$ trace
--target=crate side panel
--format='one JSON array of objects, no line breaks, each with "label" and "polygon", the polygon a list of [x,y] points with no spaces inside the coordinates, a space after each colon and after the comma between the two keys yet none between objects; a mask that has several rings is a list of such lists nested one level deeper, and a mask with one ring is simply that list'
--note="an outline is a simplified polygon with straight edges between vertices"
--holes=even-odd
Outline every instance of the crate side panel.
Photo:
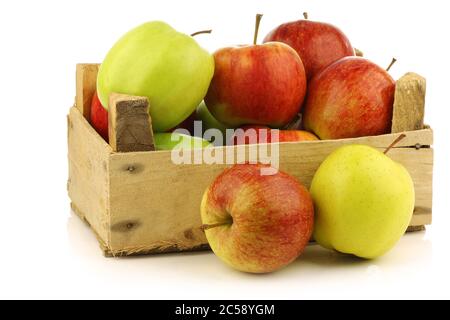
[{"label": "crate side panel", "polygon": [[[111,212],[111,250],[117,254],[146,252],[150,251],[183,250],[192,248],[207,243],[204,235],[200,229],[200,204],[203,193],[212,181],[227,165],[220,164],[206,165],[177,165],[172,163],[170,152],[146,152],[142,153],[116,154],[111,155],[111,188],[110,192]],[[320,164],[332,151],[345,144],[358,143],[367,144],[383,150],[399,135],[385,136],[334,141],[327,141],[300,143],[286,143],[280,145],[280,169],[293,175],[309,187],[313,176]],[[401,147],[390,150],[390,156],[404,165],[410,172],[415,183],[417,200],[415,214],[411,224],[413,226],[431,223],[431,196],[433,153],[431,148],[414,149]],[[423,136],[407,133],[410,145],[432,143],[432,132],[424,130]],[[230,149],[236,153],[236,147],[225,147],[223,153]]]},{"label": "crate side panel", "polygon": [[[397,138],[402,134],[406,136],[396,144],[396,148],[406,147],[425,146],[432,146],[434,141],[433,130],[428,127],[427,128],[419,130],[387,134],[383,135],[354,138],[335,140],[326,140],[307,142],[314,146],[325,145],[331,148],[339,147],[339,146],[351,144],[363,144],[368,145],[374,147],[382,148],[386,148]],[[290,144],[296,144],[295,142]]]},{"label": "crate side panel", "polygon": [[[204,233],[200,229],[201,224],[200,213],[200,204],[203,192],[212,180],[224,169],[226,165],[174,165],[170,159],[170,154],[164,153],[146,154],[141,155],[113,155],[111,161],[110,203],[111,207],[111,249],[114,254],[147,252],[152,251],[168,251],[187,250],[201,246],[207,243]],[[134,171],[128,170],[131,165]]]},{"label": "crate side panel", "polygon": [[109,231],[109,203],[108,199],[109,175],[109,156],[111,152],[111,148],[97,133],[90,125],[77,108],[73,107],[70,111],[68,122],[69,171],[68,190],[69,196],[74,205],[77,209],[79,215],[87,221],[104,243],[108,243]]}]

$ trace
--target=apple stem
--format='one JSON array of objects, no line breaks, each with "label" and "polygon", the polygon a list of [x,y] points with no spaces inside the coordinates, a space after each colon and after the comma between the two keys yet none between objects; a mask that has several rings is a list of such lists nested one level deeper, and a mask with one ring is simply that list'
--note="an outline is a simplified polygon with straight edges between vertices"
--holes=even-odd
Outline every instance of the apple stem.
[{"label": "apple stem", "polygon": [[263,14],[257,14],[256,17],[255,28],[253,44],[256,45],[257,43],[257,41],[259,30],[260,25]]},{"label": "apple stem", "polygon": [[397,59],[395,58],[393,58],[390,64],[386,70],[388,73],[392,67],[397,61]]},{"label": "apple stem", "polygon": [[364,55],[364,53],[360,50],[358,48],[354,48],[355,54],[355,55],[359,57],[363,57]]},{"label": "apple stem", "polygon": [[281,129],[286,130],[297,130],[300,128],[302,121],[302,114],[300,113],[298,113],[291,122]]},{"label": "apple stem", "polygon": [[308,20],[309,18],[308,12],[304,12],[303,15],[305,20]]},{"label": "apple stem", "polygon": [[401,134],[399,137],[394,140],[391,144],[384,152],[385,155],[393,148],[402,140],[407,137],[406,136],[405,134]]},{"label": "apple stem", "polygon": [[230,225],[233,223],[229,221],[226,222],[219,223],[213,224],[205,224],[201,226],[201,229],[204,231],[219,227],[223,226]]},{"label": "apple stem", "polygon": [[211,34],[212,30],[201,30],[203,31],[199,31],[191,34],[190,36],[193,37],[197,35],[204,34]]}]

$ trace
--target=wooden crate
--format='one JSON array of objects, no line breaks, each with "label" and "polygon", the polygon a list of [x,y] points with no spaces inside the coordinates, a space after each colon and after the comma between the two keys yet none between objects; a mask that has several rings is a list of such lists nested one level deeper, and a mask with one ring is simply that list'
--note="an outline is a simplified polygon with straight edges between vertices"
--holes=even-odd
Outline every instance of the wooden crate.
[{"label": "wooden crate", "polygon": [[[171,162],[171,151],[158,151],[123,153],[116,153],[97,133],[88,122],[90,102],[95,91],[98,64],[77,65],[77,90],[76,105],[70,109],[68,120],[69,170],[68,191],[73,210],[88,223],[96,234],[105,256],[117,256],[195,250],[208,248],[205,236],[201,230],[200,203],[203,193],[216,176],[229,166],[216,164],[178,165]],[[433,150],[433,132],[429,127],[421,130],[405,132],[406,138],[390,151],[389,155],[408,169],[415,183],[416,197],[416,205],[410,225],[410,230],[418,230],[431,223],[432,206]],[[353,144],[366,144],[384,151],[400,134],[396,134],[349,139],[280,144],[280,169],[296,177],[308,187],[316,170],[323,160],[334,150],[342,145]],[[238,147],[220,147],[226,152],[236,153]],[[196,149],[193,153],[203,152]]]}]

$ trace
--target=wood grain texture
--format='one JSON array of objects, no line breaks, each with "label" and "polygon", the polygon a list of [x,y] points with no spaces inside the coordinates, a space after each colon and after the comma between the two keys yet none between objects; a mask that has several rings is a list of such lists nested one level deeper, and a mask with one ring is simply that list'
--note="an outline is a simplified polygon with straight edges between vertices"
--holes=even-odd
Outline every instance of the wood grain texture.
[{"label": "wood grain texture", "polygon": [[94,95],[96,90],[96,86],[97,76],[100,64],[78,64],[76,67],[76,106],[87,120],[90,121],[90,111],[92,99]]},{"label": "wood grain texture", "polygon": [[[111,255],[123,255],[188,250],[205,246],[207,242],[203,233],[200,229],[200,203],[203,193],[216,176],[229,166],[225,164],[197,165],[176,165],[171,160],[171,152],[162,151],[160,152],[130,153],[124,154],[115,153],[111,155],[110,164],[110,211],[112,230],[110,248]],[[423,130],[419,132],[406,133],[407,136],[398,147],[391,150],[389,154],[393,159],[403,164],[410,172],[415,184],[416,194],[416,208],[410,226],[425,225],[431,223],[433,150],[429,148],[417,148],[405,147],[418,145],[425,146],[433,141],[432,130]],[[390,135],[333,141],[319,141],[299,143],[280,143],[280,169],[295,176],[308,187],[318,166],[331,152],[342,145],[358,143],[365,144],[384,150],[398,135]],[[222,150],[224,155],[228,152],[236,156],[237,147],[221,147],[214,150]],[[192,157],[201,156],[203,150],[192,151]],[[250,146],[242,146],[248,154]],[[130,167],[135,169],[130,171]]]},{"label": "wood grain texture", "polygon": [[77,210],[95,231],[104,243],[108,243],[110,231],[109,214],[109,157],[112,151],[110,147],[97,133],[90,125],[77,108],[72,107],[68,119],[68,145],[69,167],[68,192],[71,200]]},{"label": "wood grain texture", "polygon": [[426,84],[426,79],[415,73],[407,73],[396,82],[396,86],[392,125],[392,132],[396,133],[406,131],[421,130],[424,126],[424,114],[425,106]]},{"label": "wood grain texture", "polygon": [[[87,217],[86,218],[86,213],[82,212],[72,201],[71,206],[71,208],[74,213],[84,222],[85,222],[95,235],[99,243],[100,248],[105,256],[112,256],[109,252],[108,246],[103,238],[98,234],[96,230],[90,223]],[[109,233],[109,230],[106,231]]]},{"label": "wood grain texture", "polygon": [[119,94],[112,94],[110,97],[108,118],[109,124],[109,142],[114,152],[126,152],[151,151],[155,150],[151,120],[149,113],[149,103],[147,97],[136,97]]}]

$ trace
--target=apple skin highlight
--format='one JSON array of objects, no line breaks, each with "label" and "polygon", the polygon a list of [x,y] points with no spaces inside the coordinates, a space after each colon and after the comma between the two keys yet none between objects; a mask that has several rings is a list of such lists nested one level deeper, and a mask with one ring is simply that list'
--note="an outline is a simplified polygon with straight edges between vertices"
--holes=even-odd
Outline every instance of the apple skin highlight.
[{"label": "apple skin highlight", "polygon": [[204,231],[211,247],[215,254],[228,265],[240,271],[252,273],[269,273],[288,265],[300,255],[309,241],[313,232],[314,216],[313,202],[307,189],[294,178],[281,172],[271,176],[260,176],[263,165],[242,164],[233,166],[222,173],[205,192],[201,206],[202,221],[206,225],[223,224]]}]

